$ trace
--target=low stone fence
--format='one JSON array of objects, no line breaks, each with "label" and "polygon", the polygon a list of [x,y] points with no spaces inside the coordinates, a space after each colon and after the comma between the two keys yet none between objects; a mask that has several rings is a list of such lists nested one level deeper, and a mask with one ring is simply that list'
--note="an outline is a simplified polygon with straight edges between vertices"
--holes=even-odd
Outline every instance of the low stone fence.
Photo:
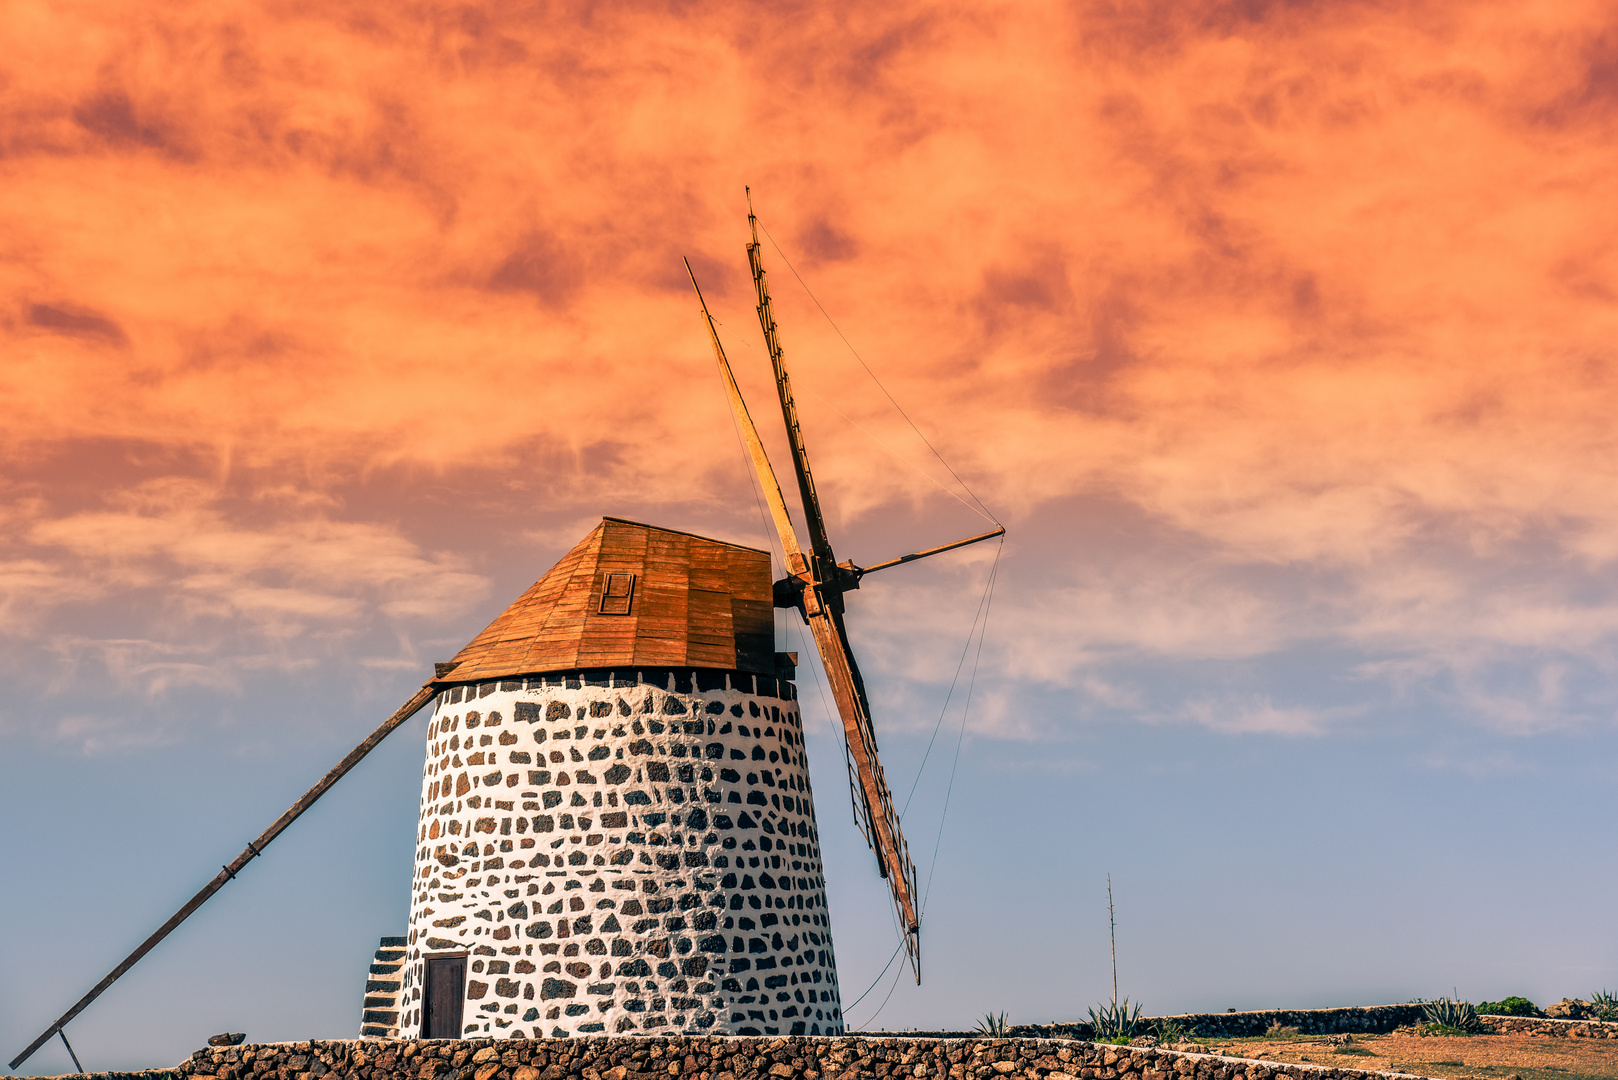
[{"label": "low stone fence", "polygon": [[1172,1021],[1202,1039],[1263,1036],[1271,1026],[1294,1027],[1302,1034],[1378,1034],[1391,1032],[1398,1027],[1422,1022],[1424,1018],[1420,1004],[1396,1004],[1378,1006],[1299,1010],[1270,1010],[1230,1013],[1188,1014],[1159,1018]]},{"label": "low stone fence", "polygon": [[1485,1015],[1479,1018],[1486,1029],[1495,1034],[1524,1034],[1532,1036],[1567,1037],[1580,1037],[1606,1039],[1618,1038],[1618,1022],[1607,1022],[1591,1020],[1573,1020]]},{"label": "low stone fence", "polygon": [[[1299,1010],[1264,1010],[1240,1012],[1190,1014],[1142,1018],[1143,1031],[1152,1031],[1159,1022],[1170,1021],[1199,1040],[1263,1036],[1272,1026],[1295,1027],[1302,1034],[1384,1034],[1401,1026],[1423,1022],[1423,1013],[1419,1003],[1373,1006]],[[1091,1034],[1088,1023],[1012,1025],[1006,1033],[1012,1038],[1089,1039]],[[962,1031],[903,1032],[905,1037],[958,1038],[980,1038],[982,1033]]]},{"label": "low stone fence", "polygon": [[[1270,1010],[1228,1013],[1188,1014],[1142,1018],[1143,1032],[1151,1032],[1161,1021],[1171,1021],[1197,1040],[1263,1036],[1274,1025],[1296,1028],[1300,1034],[1387,1034],[1399,1027],[1423,1023],[1425,1018],[1420,1004],[1398,1004],[1392,1005],[1303,1010]],[[1479,1020],[1490,1033],[1560,1037],[1618,1038],[1618,1022],[1482,1015]],[[1085,1039],[1092,1037],[1087,1023],[1036,1025],[1014,1025],[1006,1032],[1012,1038]],[[905,1037],[952,1038],[979,1038],[982,1033],[961,1031],[904,1032]]]},{"label": "low stone fence", "polygon": [[1397,1074],[1231,1058],[1142,1047],[1121,1047],[1069,1040],[691,1036],[666,1038],[594,1036],[561,1040],[330,1041],[256,1045],[200,1050],[175,1070],[186,1080],[347,1080],[734,1080],[1041,1080],[1368,1080]]}]

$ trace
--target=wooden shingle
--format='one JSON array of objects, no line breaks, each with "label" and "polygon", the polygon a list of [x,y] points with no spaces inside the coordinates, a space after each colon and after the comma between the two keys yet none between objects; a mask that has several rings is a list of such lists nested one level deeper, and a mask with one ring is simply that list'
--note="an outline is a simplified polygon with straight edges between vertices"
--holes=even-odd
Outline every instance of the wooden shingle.
[{"label": "wooden shingle", "polygon": [[[455,666],[437,681],[450,684],[580,669],[683,666],[771,674],[774,670],[772,585],[768,552],[615,518],[607,518],[454,657]],[[634,574],[628,614],[602,613],[602,601],[609,574]],[[623,606],[617,601],[607,604],[609,612]]]}]

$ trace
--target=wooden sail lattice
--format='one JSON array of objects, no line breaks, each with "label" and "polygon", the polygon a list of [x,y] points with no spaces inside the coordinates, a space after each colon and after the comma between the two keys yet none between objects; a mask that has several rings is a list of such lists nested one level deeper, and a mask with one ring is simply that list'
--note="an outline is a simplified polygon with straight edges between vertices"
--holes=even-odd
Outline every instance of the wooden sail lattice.
[{"label": "wooden sail lattice", "polygon": [[1002,535],[1004,528],[864,568],[836,561],[825,526],[787,372],[758,239],[757,220],[749,204],[750,241],[747,250],[757,301],[756,310],[769,352],[809,541],[808,552],[800,544],[776,477],[742,396],[695,277],[687,264],[727,395],[783,547],[788,576],[775,584],[775,604],[796,607],[811,630],[843,725],[845,754],[856,821],[889,885],[903,943],[919,984],[921,975],[917,875],[881,764],[865,686],[851,648],[844,619],[844,593],[857,588],[864,574]]}]

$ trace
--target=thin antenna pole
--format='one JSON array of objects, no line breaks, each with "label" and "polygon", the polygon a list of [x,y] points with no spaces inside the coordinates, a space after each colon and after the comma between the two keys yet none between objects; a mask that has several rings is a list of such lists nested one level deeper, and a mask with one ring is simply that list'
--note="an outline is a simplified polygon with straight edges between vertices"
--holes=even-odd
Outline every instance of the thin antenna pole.
[{"label": "thin antenna pole", "polygon": [[1109,935],[1111,947],[1113,991],[1113,1004],[1116,1008],[1118,1000],[1115,929],[1113,898],[1109,872],[1107,879],[1109,914]]}]

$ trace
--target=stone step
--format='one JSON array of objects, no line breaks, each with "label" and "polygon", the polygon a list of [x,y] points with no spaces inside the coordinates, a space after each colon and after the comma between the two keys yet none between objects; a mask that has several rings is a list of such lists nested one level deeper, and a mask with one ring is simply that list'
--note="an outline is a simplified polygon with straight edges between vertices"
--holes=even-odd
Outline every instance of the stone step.
[{"label": "stone step", "polygon": [[408,938],[401,936],[388,936],[380,938],[369,967],[362,1007],[361,1037],[398,1038],[400,1013],[398,999],[401,990],[403,970],[407,959]]}]

